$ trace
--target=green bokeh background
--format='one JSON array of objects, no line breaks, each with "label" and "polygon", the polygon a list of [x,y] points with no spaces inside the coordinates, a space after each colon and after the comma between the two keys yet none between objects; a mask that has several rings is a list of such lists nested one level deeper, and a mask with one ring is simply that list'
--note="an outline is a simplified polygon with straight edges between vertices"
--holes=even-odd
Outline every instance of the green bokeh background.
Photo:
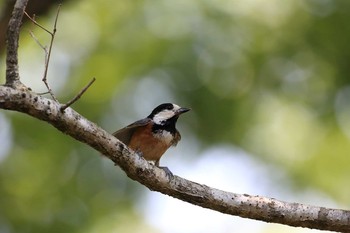
[{"label": "green bokeh background", "polygon": [[[263,164],[276,166],[287,174],[292,188],[296,193],[306,189],[313,189],[329,197],[342,208],[350,208],[350,143],[350,77],[350,1],[346,0],[267,0],[165,1],[117,1],[81,1],[66,2],[61,8],[48,79],[60,101],[66,102],[94,77],[98,80],[72,108],[111,132],[148,114],[156,104],[170,101],[193,109],[192,113],[180,120],[180,128],[196,139],[194,146],[203,151],[212,146],[223,144],[234,145],[243,149]],[[0,232],[156,232],[135,209],[135,204],[148,190],[127,178],[122,171],[90,148],[64,135],[45,123],[18,113],[0,111],[0,139],[2,143],[0,153]],[[50,37],[34,25],[26,24],[22,29],[20,45],[20,71],[23,82],[37,92],[45,92],[45,87],[41,81],[45,54],[29,34],[30,29],[42,44],[48,45]],[[52,28],[56,8],[46,17],[37,18],[39,22],[48,28]],[[0,81],[4,82],[5,67],[2,55]],[[190,154],[192,160],[201,159],[198,154]]]}]

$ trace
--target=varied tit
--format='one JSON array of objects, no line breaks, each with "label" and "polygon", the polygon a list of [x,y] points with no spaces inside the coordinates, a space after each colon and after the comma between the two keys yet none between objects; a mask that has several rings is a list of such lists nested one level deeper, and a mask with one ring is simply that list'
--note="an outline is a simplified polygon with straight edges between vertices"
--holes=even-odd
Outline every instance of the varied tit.
[{"label": "varied tit", "polygon": [[142,156],[149,161],[154,161],[156,166],[163,169],[169,178],[173,176],[170,170],[166,167],[160,167],[159,162],[161,157],[170,146],[176,146],[182,137],[175,126],[180,115],[191,110],[188,108],[183,108],[175,104],[169,103],[164,103],[155,108],[148,117],[137,121],[113,133],[114,136],[125,144],[130,148]]}]

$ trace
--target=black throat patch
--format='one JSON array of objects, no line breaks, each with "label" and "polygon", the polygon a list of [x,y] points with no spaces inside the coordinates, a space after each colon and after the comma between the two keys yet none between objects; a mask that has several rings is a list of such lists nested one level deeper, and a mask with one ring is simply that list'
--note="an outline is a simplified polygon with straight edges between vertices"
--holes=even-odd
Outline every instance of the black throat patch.
[{"label": "black throat patch", "polygon": [[163,122],[161,123],[163,124],[156,124],[154,123],[152,128],[152,132],[155,133],[156,133],[163,130],[170,132],[173,136],[176,134],[176,130],[177,131],[175,126],[178,118],[178,116],[175,116]]}]

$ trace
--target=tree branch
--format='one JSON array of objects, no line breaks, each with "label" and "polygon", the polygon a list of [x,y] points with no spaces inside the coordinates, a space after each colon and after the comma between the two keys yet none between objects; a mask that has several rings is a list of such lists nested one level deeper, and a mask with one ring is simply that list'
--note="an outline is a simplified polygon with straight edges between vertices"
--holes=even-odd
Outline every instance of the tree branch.
[{"label": "tree branch", "polygon": [[79,141],[87,144],[103,154],[123,169],[128,176],[151,189],[199,206],[227,214],[269,222],[279,223],[292,226],[305,227],[316,229],[346,232],[350,232],[350,211],[320,207],[295,203],[284,202],[271,198],[226,192],[187,180],[177,176],[169,180],[163,170],[156,167],[134,153],[114,137],[93,123],[89,121],[69,107],[62,111],[62,106],[56,102],[33,93],[21,83],[18,71],[18,58],[17,54],[19,31],[24,9],[28,0],[17,0],[9,26],[7,38],[7,58],[6,85],[0,87],[0,108],[24,113],[36,118],[47,122],[56,128]]},{"label": "tree branch", "polygon": [[20,30],[21,25],[25,7],[26,7],[28,0],[20,0],[16,1],[12,15],[8,25],[6,40],[6,47],[7,51],[6,56],[6,85],[9,86],[21,88],[25,86],[20,82],[18,67],[18,46]]},{"label": "tree branch", "polygon": [[48,122],[59,130],[80,141],[87,144],[105,155],[116,164],[121,167],[130,178],[137,181],[146,186],[151,190],[157,191],[190,203],[227,214],[269,222],[279,223],[292,226],[305,227],[316,229],[337,231],[344,232],[350,232],[350,211],[320,207],[295,203],[289,203],[270,198],[259,196],[253,196],[245,194],[237,194],[220,190],[190,181],[177,176],[169,181],[164,171],[154,166],[131,151],[123,144],[114,137],[70,108],[67,108],[63,113],[61,110],[61,105],[51,100],[35,94],[29,91],[23,91],[4,86],[0,86],[0,108],[22,112],[38,119]]}]

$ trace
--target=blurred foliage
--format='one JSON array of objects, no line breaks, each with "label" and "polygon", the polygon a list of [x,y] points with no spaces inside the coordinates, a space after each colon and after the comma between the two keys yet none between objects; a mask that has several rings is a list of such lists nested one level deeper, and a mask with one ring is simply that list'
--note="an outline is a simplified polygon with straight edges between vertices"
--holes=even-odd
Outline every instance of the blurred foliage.
[{"label": "blurred foliage", "polygon": [[[350,188],[346,185],[350,177],[349,165],[350,111],[349,104],[350,42],[350,0],[292,0],[288,1],[268,0],[167,1],[117,1],[105,0],[88,2],[83,0],[70,2],[62,6],[49,74],[49,81],[62,102],[73,97],[93,76],[98,80],[74,107],[80,113],[111,131],[146,115],[157,104],[169,101],[193,108],[192,115],[181,120],[181,124],[196,137],[203,150],[217,143],[230,143],[241,147],[260,160],[277,165],[287,172],[297,189],[312,187],[325,193],[344,205],[350,205]],[[59,133],[49,125],[19,114],[2,111],[7,124],[11,124],[11,147],[7,153],[3,152],[0,167],[0,223],[6,232],[85,232],[93,223],[113,216],[115,226],[104,226],[105,232],[117,225],[126,232],[145,231],[146,228],[128,227],[124,215],[142,224],[142,218],[135,210],[133,203],[142,194],[143,188],[127,179],[120,170],[98,156],[89,148]],[[45,92],[45,87],[41,81],[44,53],[27,32],[31,29],[40,42],[48,44],[48,35],[28,23],[22,30],[20,53],[20,70],[23,81],[37,92]],[[53,8],[46,18],[39,18],[39,22],[51,29],[55,13]]]}]

